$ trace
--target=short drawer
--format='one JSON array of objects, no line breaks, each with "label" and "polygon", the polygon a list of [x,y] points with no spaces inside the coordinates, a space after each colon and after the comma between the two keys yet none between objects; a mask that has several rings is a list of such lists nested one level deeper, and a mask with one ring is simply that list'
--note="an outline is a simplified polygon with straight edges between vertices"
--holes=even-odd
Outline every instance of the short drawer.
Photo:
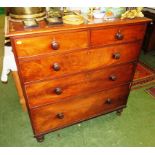
[{"label": "short drawer", "polygon": [[38,57],[34,59],[27,59],[23,61],[19,61],[20,70],[21,72],[22,78],[25,83],[28,82],[45,79],[51,79],[60,77],[80,72],[90,70],[107,66],[129,62],[136,60],[139,54],[141,45],[138,43],[129,43],[131,44],[117,45],[109,47],[95,49],[91,50],[87,50],[60,55],[46,55],[43,57]]},{"label": "short drawer", "polygon": [[75,75],[48,81],[30,84],[25,86],[27,96],[29,105],[31,107],[35,107],[49,103],[53,103],[69,97],[80,96],[84,94],[86,94],[96,92],[102,90],[108,89],[118,85],[121,85],[127,83],[131,81],[133,77],[133,73],[135,66],[134,64],[130,63],[131,64],[120,65],[122,66],[111,67],[94,71],[86,72],[78,74]]},{"label": "short drawer", "polygon": [[126,42],[139,40],[143,39],[145,32],[145,28],[146,28],[145,24],[140,24],[142,25],[137,25],[125,26],[115,27],[107,28],[97,29],[91,30],[91,46],[99,46],[111,44],[120,43]]},{"label": "short drawer", "polygon": [[43,54],[52,52],[55,53],[62,53],[71,50],[81,49],[89,47],[88,46],[88,42],[89,40],[87,31],[77,31],[73,32],[55,33],[53,33],[45,35],[36,36],[20,37],[20,39],[15,39],[16,52],[18,57],[25,57]]},{"label": "short drawer", "polygon": [[129,85],[125,85],[120,87],[115,87],[114,89],[103,91],[93,94],[84,96],[79,98],[75,98],[71,100],[68,100],[54,104],[48,105],[49,106],[44,106],[39,108],[31,109],[30,114],[31,112],[32,124],[34,129],[35,135],[39,135],[39,134],[58,129],[90,118],[109,112],[113,111],[120,108],[124,107],[126,103],[129,91]]}]

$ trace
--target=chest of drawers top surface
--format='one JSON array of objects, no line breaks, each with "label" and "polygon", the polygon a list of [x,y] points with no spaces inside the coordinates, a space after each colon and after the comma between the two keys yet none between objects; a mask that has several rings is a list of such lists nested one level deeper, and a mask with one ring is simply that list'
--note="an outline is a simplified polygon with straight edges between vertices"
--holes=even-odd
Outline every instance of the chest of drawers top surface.
[{"label": "chest of drawers top surface", "polygon": [[35,136],[39,138],[43,136],[44,134],[93,117],[110,112],[122,109],[126,106],[127,100],[134,74],[136,65],[140,51],[141,46],[145,33],[146,25],[150,20],[146,18],[139,18],[131,20],[123,20],[117,19],[113,21],[106,21],[99,23],[95,23],[95,20],[91,23],[84,24],[76,26],[70,25],[52,26],[48,28],[43,21],[39,23],[39,27],[34,29],[28,29],[24,30],[20,23],[9,23],[10,26],[6,35],[10,37],[17,64],[19,70],[19,74],[24,94],[26,99],[32,126]]},{"label": "chest of drawers top surface", "polygon": [[128,24],[130,25],[131,24],[141,23],[148,22],[152,21],[148,18],[144,18],[146,17],[142,18],[137,18],[130,20],[132,19],[123,19],[125,20],[116,19],[112,21],[107,21],[98,19],[94,19],[94,20],[85,24],[77,25],[70,25],[64,24],[60,26],[47,26],[46,22],[43,21],[39,22],[39,26],[38,28],[26,29],[24,28],[22,23],[14,22],[7,20],[5,34],[10,37],[12,36],[16,36],[28,34],[35,34],[43,32],[53,32],[69,30],[83,29],[88,28],[96,28],[100,27],[109,26],[116,25],[114,26]]}]

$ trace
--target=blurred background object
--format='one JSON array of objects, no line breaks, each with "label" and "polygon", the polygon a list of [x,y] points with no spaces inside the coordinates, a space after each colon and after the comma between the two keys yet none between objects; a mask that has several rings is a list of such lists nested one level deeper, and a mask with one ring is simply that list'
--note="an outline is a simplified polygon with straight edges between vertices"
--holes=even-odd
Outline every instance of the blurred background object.
[{"label": "blurred background object", "polygon": [[126,8],[124,7],[107,7],[105,10],[105,14],[106,18],[120,18],[121,17],[121,13],[122,15],[126,10]]},{"label": "blurred background object", "polygon": [[62,18],[63,14],[63,10],[62,7],[48,7],[50,8],[46,8],[47,14],[47,18],[46,16],[45,20],[49,26],[50,25],[63,24]]},{"label": "blurred background object", "polygon": [[127,10],[127,11],[121,15],[121,19],[126,19],[124,18],[132,19],[138,17],[144,17],[144,16],[142,12],[143,7],[139,7],[135,8],[131,9],[132,8],[128,9]]},{"label": "blurred background object", "polygon": [[[155,7],[150,8],[144,7],[143,12],[144,16],[148,18],[151,18],[152,20],[152,21],[149,25],[148,23],[147,30],[145,36],[145,38],[143,44],[144,53],[146,54],[147,53],[155,50]],[[155,51],[154,54],[155,56]]]},{"label": "blurred background object", "polygon": [[62,17],[62,11],[61,7],[49,7],[48,11],[47,9],[48,13],[47,12],[48,16],[49,17],[58,17],[58,18]]},{"label": "blurred background object", "polygon": [[9,10],[9,15],[12,19],[19,20],[31,19],[42,20],[45,16],[46,18],[46,8],[44,7],[10,7]]},{"label": "blurred background object", "polygon": [[5,10],[3,7],[0,7],[0,15],[3,14],[4,14]]}]

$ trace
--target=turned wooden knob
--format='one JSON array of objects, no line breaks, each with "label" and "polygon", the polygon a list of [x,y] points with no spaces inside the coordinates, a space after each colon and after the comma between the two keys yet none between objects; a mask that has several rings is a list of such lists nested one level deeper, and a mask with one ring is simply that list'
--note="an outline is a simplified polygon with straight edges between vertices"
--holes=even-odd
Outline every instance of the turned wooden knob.
[{"label": "turned wooden knob", "polygon": [[119,53],[114,53],[113,56],[114,59],[120,59],[121,54]]},{"label": "turned wooden knob", "polygon": [[64,118],[64,114],[62,113],[58,113],[56,116],[57,118],[62,119]]},{"label": "turned wooden knob", "polygon": [[115,38],[118,40],[122,40],[124,37],[122,33],[121,32],[117,32],[115,35]]},{"label": "turned wooden knob", "polygon": [[60,46],[58,42],[57,41],[53,41],[51,44],[52,49],[54,50],[58,50]]},{"label": "turned wooden knob", "polygon": [[55,71],[59,71],[60,69],[60,65],[58,63],[54,63],[52,67]]},{"label": "turned wooden knob", "polygon": [[118,78],[114,75],[111,75],[109,78],[110,80],[114,81]]},{"label": "turned wooden knob", "polygon": [[111,104],[112,102],[113,101],[109,98],[108,97],[105,103],[107,104]]},{"label": "turned wooden knob", "polygon": [[58,95],[62,94],[62,89],[58,87],[56,88],[55,88],[54,92]]}]

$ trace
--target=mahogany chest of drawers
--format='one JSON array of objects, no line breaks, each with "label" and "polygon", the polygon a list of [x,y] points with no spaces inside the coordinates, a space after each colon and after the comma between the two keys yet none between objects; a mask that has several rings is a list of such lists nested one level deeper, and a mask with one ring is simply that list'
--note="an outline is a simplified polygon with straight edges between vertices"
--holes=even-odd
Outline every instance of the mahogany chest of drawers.
[{"label": "mahogany chest of drawers", "polygon": [[39,28],[27,29],[25,31],[20,23],[9,22],[10,27],[8,31],[8,36],[10,37],[18,68],[20,79],[27,104],[27,106],[34,134],[38,141],[42,141],[45,134],[50,132],[76,123],[85,120],[104,114],[115,111],[119,114],[126,105],[136,66],[147,24],[150,20],[146,18],[138,18],[140,19],[126,20],[117,20],[98,23],[85,24],[76,26],[68,25],[57,26],[51,27],[47,27],[43,21],[40,22]]}]

